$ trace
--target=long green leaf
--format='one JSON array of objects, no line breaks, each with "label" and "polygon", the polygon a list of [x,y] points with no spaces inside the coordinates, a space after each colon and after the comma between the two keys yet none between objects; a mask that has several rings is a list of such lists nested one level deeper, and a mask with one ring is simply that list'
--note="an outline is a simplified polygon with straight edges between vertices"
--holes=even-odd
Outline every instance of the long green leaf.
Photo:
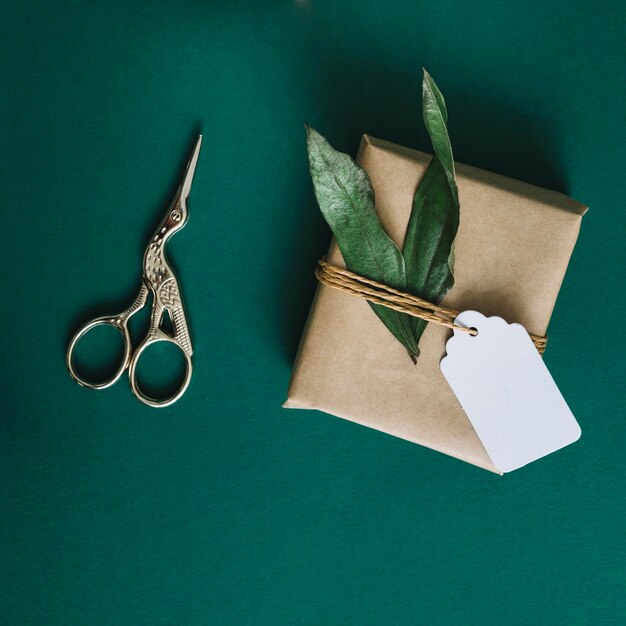
[{"label": "long green leaf", "polygon": [[[423,94],[424,120],[433,145],[434,155],[415,193],[412,211],[407,229],[403,254],[405,260],[407,276],[407,287],[409,291],[437,305],[453,285],[454,240],[459,226],[459,203],[455,177],[454,162],[447,129],[447,113],[443,96],[428,73],[424,70]],[[417,343],[426,327],[427,322],[413,317],[410,324]]]},{"label": "long green leaf", "polygon": [[[406,290],[406,270],[403,255],[382,227],[374,206],[374,194],[368,174],[350,157],[333,149],[326,139],[307,125],[307,137],[310,171],[318,204],[335,237],[348,269],[352,271],[401,290]],[[411,317],[379,305],[370,304],[375,313],[392,333],[405,347],[413,361],[418,356],[419,350],[411,328]]]},{"label": "long green leaf", "polygon": [[[424,77],[422,88],[424,93],[425,89],[435,98],[437,105],[446,125],[448,118],[447,109],[443,95],[428,72],[424,68],[423,71]],[[430,94],[429,99],[430,101]]]},{"label": "long green leaf", "polygon": [[451,191],[458,202],[455,178],[455,171],[453,155],[447,127],[447,110],[443,96],[430,75],[425,69],[422,88],[423,102],[423,118],[433,146],[434,153],[439,159],[446,173]]}]

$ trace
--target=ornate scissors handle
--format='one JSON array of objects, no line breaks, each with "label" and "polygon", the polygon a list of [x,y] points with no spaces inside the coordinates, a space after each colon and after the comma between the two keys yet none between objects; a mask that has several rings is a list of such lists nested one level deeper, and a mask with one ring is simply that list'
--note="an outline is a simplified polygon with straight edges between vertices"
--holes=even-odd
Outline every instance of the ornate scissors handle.
[{"label": "ornate scissors handle", "polygon": [[[99,317],[85,324],[74,336],[69,345],[66,358],[67,366],[72,378],[82,386],[92,389],[104,389],[113,385],[129,368],[129,379],[132,392],[143,403],[153,407],[163,407],[171,405],[183,395],[190,383],[192,372],[192,347],[186,320],[175,277],[171,275],[169,279],[161,284],[156,292],[144,283],[136,299],[130,307],[118,315]],[[77,371],[74,360],[74,353],[77,345],[81,338],[94,328],[103,325],[109,325],[119,330],[124,339],[124,355],[117,370],[109,380],[97,383],[86,380]],[[137,376],[137,367],[140,357],[149,346],[159,342],[171,342],[182,351],[186,362],[185,376],[177,392],[173,395],[164,399],[152,398],[141,389]],[[128,325],[130,318],[138,311],[146,305],[150,291],[154,294],[150,327],[146,336],[133,352]],[[165,311],[169,314],[172,321],[174,332],[172,336],[161,330],[160,325]]]},{"label": "ornate scissors handle", "polygon": [[[113,316],[105,316],[94,319],[83,326],[74,336],[70,342],[66,356],[66,363],[71,376],[79,385],[92,389],[106,389],[115,383],[129,366],[132,355],[132,343],[127,323],[134,314],[145,306],[149,293],[147,286],[143,283],[141,289],[132,305],[120,314]],[[74,352],[80,339],[94,328],[103,325],[110,325],[119,330],[124,339],[124,356],[117,370],[111,378],[103,382],[95,383],[85,380],[76,370],[74,359]]]},{"label": "ornate scissors handle", "polygon": [[[147,405],[155,407],[163,407],[173,404],[184,394],[190,382],[192,374],[192,357],[193,351],[183,307],[175,277],[171,274],[169,278],[161,284],[156,292],[152,289],[154,296],[150,328],[145,338],[137,347],[130,360],[129,367],[129,377],[131,388],[136,397]],[[154,399],[142,391],[137,380],[137,365],[141,356],[148,347],[159,342],[167,342],[172,343],[183,352],[186,364],[185,376],[177,392],[169,398],[163,399]],[[169,335],[159,327],[166,311],[169,315],[173,326],[173,334]]]}]

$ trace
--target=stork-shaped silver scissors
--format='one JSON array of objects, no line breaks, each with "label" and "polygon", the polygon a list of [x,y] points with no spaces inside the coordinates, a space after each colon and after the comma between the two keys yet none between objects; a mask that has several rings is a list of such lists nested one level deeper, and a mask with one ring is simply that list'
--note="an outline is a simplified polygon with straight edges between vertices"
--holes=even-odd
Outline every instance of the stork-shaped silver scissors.
[{"label": "stork-shaped silver scissors", "polygon": [[[170,237],[185,226],[188,216],[187,202],[199,154],[202,138],[200,134],[196,143],[177,192],[162,222],[150,240],[144,254],[142,283],[138,296],[128,309],[116,315],[99,317],[85,324],[72,339],[69,345],[66,358],[67,366],[73,379],[81,385],[93,389],[104,389],[114,384],[128,368],[131,390],[138,399],[149,406],[162,407],[170,405],[179,399],[187,389],[192,375],[192,346],[178,282],[166,259],[165,246]],[[119,330],[124,337],[125,347],[123,359],[118,369],[111,379],[100,383],[92,383],[84,379],[77,373],[74,361],[74,351],[78,342],[88,332],[99,325],[110,325]],[[165,399],[154,399],[145,394],[139,387],[137,379],[137,364],[141,355],[148,347],[157,342],[169,342],[174,344],[183,352],[186,363],[186,371],[181,386],[175,394]],[[152,309],[150,325],[146,336],[133,351],[128,325],[130,318],[145,305],[152,294]],[[165,312],[170,316],[173,331],[170,335],[160,328]]]}]

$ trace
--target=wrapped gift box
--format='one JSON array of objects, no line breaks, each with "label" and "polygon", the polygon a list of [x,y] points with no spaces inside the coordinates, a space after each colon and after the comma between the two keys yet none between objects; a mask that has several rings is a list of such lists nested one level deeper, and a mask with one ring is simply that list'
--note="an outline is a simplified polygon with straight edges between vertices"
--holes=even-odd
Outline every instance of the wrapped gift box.
[{"label": "wrapped gift box", "polygon": [[[439,368],[451,330],[430,322],[420,342],[421,355],[414,366],[402,345],[389,333],[365,301],[324,286],[318,286],[294,365],[285,408],[317,409],[442,452],[491,471],[497,471]],[[456,240],[455,284],[441,304],[459,310],[471,309],[523,324],[529,333],[545,336],[553,308],[587,208],[565,195],[457,163],[457,179],[460,201],[460,225]],[[415,191],[431,156],[364,135],[356,161],[369,173],[375,193],[376,210],[385,229],[401,249]],[[345,266],[334,240],[326,258],[332,263]]]}]

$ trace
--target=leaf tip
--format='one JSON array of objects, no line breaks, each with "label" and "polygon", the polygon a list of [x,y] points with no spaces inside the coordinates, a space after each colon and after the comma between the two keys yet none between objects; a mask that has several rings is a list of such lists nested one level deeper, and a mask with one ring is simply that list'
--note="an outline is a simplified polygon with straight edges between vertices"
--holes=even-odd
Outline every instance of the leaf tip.
[{"label": "leaf tip", "polygon": [[307,123],[305,122],[304,126],[306,131],[307,137],[308,142],[311,143],[312,140],[316,140],[322,137],[314,128]]}]

